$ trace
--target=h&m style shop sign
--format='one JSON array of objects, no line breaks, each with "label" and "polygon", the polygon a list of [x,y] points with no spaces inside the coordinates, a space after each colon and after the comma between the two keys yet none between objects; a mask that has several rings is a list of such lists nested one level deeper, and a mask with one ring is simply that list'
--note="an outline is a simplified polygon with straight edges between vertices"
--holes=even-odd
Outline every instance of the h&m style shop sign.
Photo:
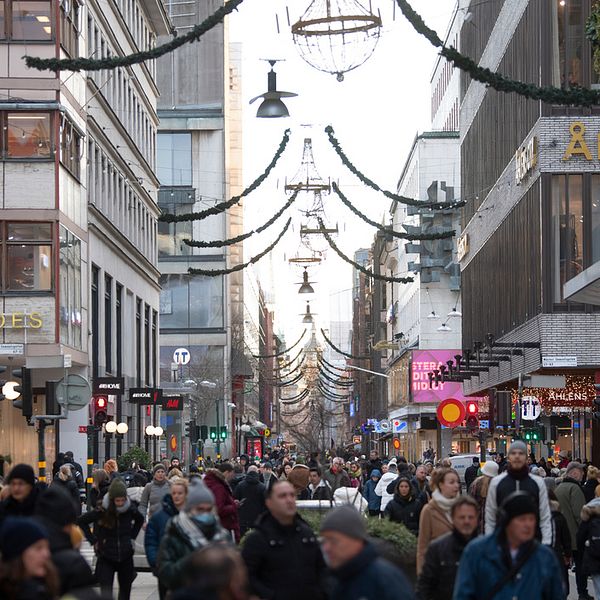
[{"label": "h&m style shop sign", "polygon": [[158,388],[130,388],[129,393],[129,399],[130,403],[148,406],[161,406],[163,411],[178,411],[183,410],[183,404],[184,398],[182,394],[172,394],[164,395],[162,390]]}]

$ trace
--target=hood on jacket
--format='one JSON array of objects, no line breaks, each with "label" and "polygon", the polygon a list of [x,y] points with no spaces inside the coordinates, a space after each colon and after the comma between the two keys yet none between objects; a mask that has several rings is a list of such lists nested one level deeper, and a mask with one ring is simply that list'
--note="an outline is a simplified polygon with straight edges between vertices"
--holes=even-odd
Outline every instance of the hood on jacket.
[{"label": "hood on jacket", "polygon": [[167,493],[163,498],[161,502],[162,508],[168,515],[173,516],[179,513],[179,510],[175,506],[172,497],[170,493]]},{"label": "hood on jacket", "polygon": [[228,485],[228,484],[223,473],[217,469],[214,468],[210,468],[206,470],[205,480],[208,478],[213,478],[220,481],[225,484]]},{"label": "hood on jacket", "polygon": [[259,484],[260,483],[260,479],[259,474],[257,471],[251,471],[246,475],[245,480],[248,484],[255,485]]},{"label": "hood on jacket", "polygon": [[594,517],[600,517],[600,498],[595,498],[582,507],[581,516],[581,521],[588,521]]},{"label": "hood on jacket", "polygon": [[376,477],[381,478],[382,474],[380,470],[378,469],[373,469],[371,473],[371,477]]}]

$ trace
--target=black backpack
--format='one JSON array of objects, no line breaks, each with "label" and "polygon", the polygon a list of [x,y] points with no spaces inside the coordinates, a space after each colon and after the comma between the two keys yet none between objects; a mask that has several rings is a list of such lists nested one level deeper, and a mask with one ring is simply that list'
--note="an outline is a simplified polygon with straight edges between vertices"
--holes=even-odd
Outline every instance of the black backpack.
[{"label": "black backpack", "polygon": [[586,549],[589,554],[591,558],[600,561],[600,518],[593,518],[590,523],[587,537],[585,545]]}]

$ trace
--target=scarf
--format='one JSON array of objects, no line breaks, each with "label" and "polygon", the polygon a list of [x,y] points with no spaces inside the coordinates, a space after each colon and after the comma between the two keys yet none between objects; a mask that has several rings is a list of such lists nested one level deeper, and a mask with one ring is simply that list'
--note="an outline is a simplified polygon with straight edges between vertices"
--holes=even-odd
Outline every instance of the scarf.
[{"label": "scarf", "polygon": [[451,513],[450,511],[458,496],[454,498],[447,498],[437,489],[433,491],[432,498],[444,513],[449,522],[452,522]]},{"label": "scarf", "polygon": [[[116,514],[123,514],[129,510],[131,506],[131,500],[127,497],[124,505],[120,507],[115,506]],[[105,494],[102,500],[102,507],[104,510],[108,510],[110,502],[109,494]]]},{"label": "scarf", "polygon": [[231,536],[217,523],[214,534],[209,540],[200,528],[189,515],[186,511],[182,511],[177,515],[172,518],[172,523],[178,527],[182,535],[186,538],[190,545],[195,550],[205,546],[212,542],[216,542],[231,541]]}]

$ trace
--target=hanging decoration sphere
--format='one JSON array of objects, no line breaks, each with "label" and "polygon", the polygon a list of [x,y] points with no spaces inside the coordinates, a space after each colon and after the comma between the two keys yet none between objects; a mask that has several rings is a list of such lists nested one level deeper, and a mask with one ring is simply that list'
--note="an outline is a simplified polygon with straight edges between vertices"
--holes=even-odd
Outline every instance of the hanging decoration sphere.
[{"label": "hanging decoration sphere", "polygon": [[336,75],[338,81],[343,81],[344,74],[362,65],[373,53],[378,42],[382,26],[381,17],[364,8],[357,0],[313,0],[301,18],[292,27],[293,40],[302,58],[313,67],[321,71]]}]

